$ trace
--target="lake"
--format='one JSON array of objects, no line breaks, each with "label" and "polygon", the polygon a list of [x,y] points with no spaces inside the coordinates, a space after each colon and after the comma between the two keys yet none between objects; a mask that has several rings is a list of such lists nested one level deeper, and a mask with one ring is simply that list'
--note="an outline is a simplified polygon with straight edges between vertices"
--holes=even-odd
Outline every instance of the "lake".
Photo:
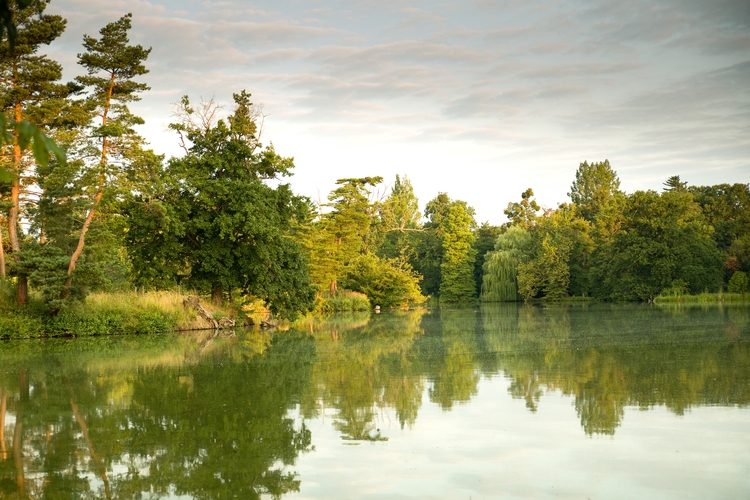
[{"label": "lake", "polygon": [[505,304],[467,309],[345,314],[307,320],[286,331],[265,332],[258,330],[217,335],[207,332],[151,336],[125,336],[0,342],[0,498],[461,498],[465,499],[528,498],[602,499],[607,498],[750,498],[750,308],[746,305],[551,305],[546,307]]}]

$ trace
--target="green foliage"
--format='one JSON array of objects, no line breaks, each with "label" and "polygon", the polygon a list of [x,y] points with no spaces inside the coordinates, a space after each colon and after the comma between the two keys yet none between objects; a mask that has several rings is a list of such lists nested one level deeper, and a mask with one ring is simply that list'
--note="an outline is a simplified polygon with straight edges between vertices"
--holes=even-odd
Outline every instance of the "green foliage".
[{"label": "green foliage", "polygon": [[722,184],[710,186],[691,186],[687,189],[693,196],[696,202],[700,205],[707,222],[714,228],[713,238],[716,242],[719,249],[723,251],[728,251],[735,241],[750,236],[750,184]]},{"label": "green foliage", "polygon": [[502,229],[500,226],[491,226],[488,222],[484,222],[476,229],[474,247],[476,254],[476,258],[474,268],[474,279],[476,286],[477,297],[482,293],[482,286],[485,262],[489,254],[494,248]]},{"label": "green foliage", "polygon": [[377,250],[379,256],[387,258],[394,258],[407,256],[414,257],[418,236],[417,232],[421,232],[421,214],[413,188],[408,178],[397,175],[390,194],[380,208],[380,228],[385,233]]},{"label": "green foliage", "polygon": [[320,313],[325,313],[359,311],[369,311],[371,307],[371,303],[366,294],[354,291],[339,289],[334,294],[326,293],[322,293],[316,297],[315,302],[314,311]]},{"label": "green foliage", "polygon": [[142,334],[147,333],[154,334],[172,332],[178,320],[178,313],[166,314],[158,310],[129,311],[114,307],[108,310],[91,310],[88,306],[84,308],[70,308],[54,316],[45,326],[46,333],[51,336],[81,336],[127,334]]},{"label": "green foliage", "polygon": [[427,220],[423,227],[424,231],[413,235],[414,242],[413,247],[414,251],[410,261],[413,267],[423,278],[421,286],[423,295],[438,295],[442,279],[441,274],[441,265],[444,253],[443,244],[443,233],[442,222],[449,208],[451,201],[446,193],[439,193],[436,197],[428,202],[425,207],[424,216]]},{"label": "green foliage", "polygon": [[429,227],[427,223],[423,232],[413,233],[412,239],[413,243],[413,253],[411,256],[410,262],[416,272],[422,276],[421,289],[423,294],[435,296],[439,294],[439,289],[441,281],[441,262],[443,258],[443,253],[442,238],[434,228]]},{"label": "green foliage", "polygon": [[[291,238],[293,220],[307,217],[307,201],[293,194],[288,183],[272,188],[263,181],[287,175],[293,166],[292,159],[279,156],[272,147],[265,148],[258,142],[250,96],[244,92],[234,95],[236,110],[229,118],[202,129],[187,122],[173,126],[191,142],[187,156],[171,159],[159,182],[152,186],[154,195],[149,198],[137,193],[126,205],[126,238],[138,285],[163,286],[173,283],[182,283],[219,297],[225,292],[237,291],[266,300],[274,313],[289,318],[313,307],[314,292],[309,279],[306,259],[298,243]],[[185,97],[182,104],[190,116],[189,101]],[[158,265],[158,272],[148,268]]]},{"label": "green foliage", "polygon": [[44,333],[44,323],[42,318],[29,313],[25,311],[13,310],[0,311],[0,340],[13,339],[24,339],[41,337]]},{"label": "green foliage", "polygon": [[593,221],[599,213],[619,191],[620,182],[615,171],[611,167],[607,159],[602,162],[589,164],[585,161],[580,164],[576,172],[576,178],[571,186],[571,190],[568,195],[576,206],[581,217],[588,221]]},{"label": "green foliage", "polygon": [[488,254],[484,264],[484,270],[481,301],[494,302],[518,301],[523,298],[518,292],[518,264],[528,261],[531,249],[532,239],[530,232],[520,226],[513,226],[497,238],[494,251]]},{"label": "green foliage", "polygon": [[596,294],[603,298],[633,300],[651,300],[678,280],[686,284],[687,290],[691,293],[717,289],[721,282],[721,269],[722,257],[711,237],[712,229],[705,221],[699,205],[694,202],[691,194],[684,190],[672,190],[658,194],[652,191],[639,191],[628,197],[624,207],[622,225],[611,241],[598,249],[594,255],[595,263],[594,276]]},{"label": "green foliage", "polygon": [[[49,1],[17,0],[11,3],[5,2],[0,3],[0,72],[10,88],[2,89],[2,107],[5,112],[12,111],[10,121],[5,114],[0,114],[0,144],[12,145],[16,140],[22,151],[30,146],[36,163],[44,167],[52,154],[61,162],[65,162],[65,152],[43,130],[45,123],[39,123],[40,111],[57,107],[60,103],[60,97],[66,96],[68,87],[55,82],[61,78],[61,66],[45,56],[35,55],[40,46],[48,44],[62,33],[66,22],[58,15],[41,15]],[[0,167],[0,182],[9,182],[19,175],[17,164],[9,170]],[[16,103],[23,103],[21,111],[24,115],[30,114],[31,121],[21,120],[12,109]]]},{"label": "green foliage", "polygon": [[519,225],[527,229],[533,227],[537,217],[537,213],[540,209],[540,207],[534,198],[533,190],[530,188],[522,193],[522,198],[520,202],[510,202],[504,212],[510,221],[506,226]]},{"label": "green foliage", "polygon": [[[145,84],[133,81],[133,78],[149,73],[143,63],[151,52],[151,48],[145,49],[140,45],[129,45],[128,32],[132,26],[132,14],[128,13],[115,22],[107,24],[99,31],[100,39],[85,34],[83,44],[85,51],[77,56],[80,63],[87,71],[87,75],[78,77],[77,82],[90,89],[89,98],[102,108],[110,108],[109,99],[122,103],[140,100],[138,94],[150,88]],[[134,122],[127,120],[132,118],[126,107],[122,106],[117,109],[119,115],[117,119],[107,116],[102,125],[107,127],[99,129],[98,137],[121,136],[123,129],[128,127]]]},{"label": "green foliage", "polygon": [[570,271],[568,265],[568,257],[567,248],[555,244],[550,236],[546,235],[541,243],[541,248],[533,261],[526,263],[522,262],[518,264],[518,292],[526,300],[534,298],[541,292],[546,300],[558,300],[565,296],[570,280]]},{"label": "green foliage", "polygon": [[727,290],[731,293],[746,293],[750,287],[750,279],[746,273],[742,271],[736,271],[732,276],[728,284]]},{"label": "green foliage", "polygon": [[474,277],[474,268],[476,256],[474,230],[476,223],[473,216],[474,212],[464,201],[452,201],[441,222],[440,229],[442,236],[443,258],[441,262],[440,301],[445,303],[472,301],[477,295]]},{"label": "green foliage", "polygon": [[183,297],[176,293],[155,293],[141,294],[130,292],[102,293],[91,295],[86,302],[71,304],[56,315],[50,315],[41,304],[20,309],[6,306],[0,309],[0,339],[5,338],[17,339],[43,337],[139,334],[153,334],[170,332],[189,323],[192,314],[185,310],[182,303]]},{"label": "green foliage", "polygon": [[569,295],[571,280],[571,268],[573,263],[581,261],[588,250],[588,234],[590,226],[588,222],[576,216],[575,206],[561,205],[557,210],[539,219],[532,233],[532,243],[530,261],[518,263],[518,292],[526,300],[534,298],[541,293],[545,300],[558,300]]},{"label": "green foliage", "polygon": [[663,183],[664,187],[664,191],[683,191],[687,189],[687,182],[682,182],[679,175],[675,175],[670,177]]},{"label": "green foliage", "polygon": [[364,253],[376,246],[376,240],[380,239],[372,227],[380,204],[371,202],[372,189],[382,182],[382,177],[366,177],[364,178],[349,178],[336,180],[339,187],[329,194],[329,206],[333,210],[321,214],[303,238],[303,243],[310,260],[310,275],[313,282],[321,290],[327,290],[334,294],[337,288],[337,283],[344,271],[344,266],[358,255]]},{"label": "green foliage", "polygon": [[395,307],[405,308],[417,304],[423,303],[426,299],[421,293],[419,286],[420,277],[412,269],[408,263],[398,259],[382,259],[373,254],[369,253],[357,257],[348,264],[341,279],[341,286],[365,294],[373,305],[379,305],[386,308]]}]

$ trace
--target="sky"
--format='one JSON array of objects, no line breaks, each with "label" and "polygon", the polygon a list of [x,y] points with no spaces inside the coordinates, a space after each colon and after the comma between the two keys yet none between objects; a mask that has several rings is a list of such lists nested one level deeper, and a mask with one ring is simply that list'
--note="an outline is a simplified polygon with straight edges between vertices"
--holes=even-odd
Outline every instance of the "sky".
[{"label": "sky", "polygon": [[133,13],[132,43],[154,48],[146,64],[151,72],[140,79],[152,87],[130,109],[147,121],[140,131],[158,153],[179,155],[175,134],[167,130],[175,103],[185,94],[194,101],[213,97],[229,110],[233,92],[247,89],[266,114],[263,136],[281,155],[294,157],[296,168],[290,181],[296,192],[324,202],[338,178],[381,175],[389,187],[398,173],[409,177],[422,206],[441,191],[474,207],[478,222],[505,223],[504,208],[531,186],[540,205],[552,208],[565,201],[580,162],[609,160],[627,193],[642,189],[660,190],[667,177],[677,175],[692,185],[750,182],[750,2],[744,0],[537,1],[533,0],[413,1],[371,0],[325,1],[63,0],[53,0],[46,12],[64,15],[69,27],[46,53],[63,64],[68,80],[82,73],[77,61],[83,34],[97,36],[99,28],[129,12]]}]

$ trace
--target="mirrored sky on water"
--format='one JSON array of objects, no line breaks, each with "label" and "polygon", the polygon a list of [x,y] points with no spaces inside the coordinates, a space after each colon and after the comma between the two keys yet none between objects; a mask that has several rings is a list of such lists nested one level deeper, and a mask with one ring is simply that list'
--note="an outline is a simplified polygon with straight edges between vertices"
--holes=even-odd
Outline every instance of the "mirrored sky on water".
[{"label": "mirrored sky on water", "polygon": [[750,493],[750,479],[747,475],[750,459],[747,431],[750,426],[750,415],[746,409],[719,407],[695,407],[683,416],[677,416],[662,406],[641,411],[636,407],[625,407],[625,419],[614,435],[596,435],[585,437],[576,418],[572,399],[555,391],[548,392],[536,413],[530,413],[520,401],[508,398],[508,380],[501,376],[483,379],[470,403],[455,406],[449,411],[443,411],[437,405],[427,404],[421,409],[418,421],[413,427],[401,429],[394,415],[383,412],[377,422],[387,442],[364,442],[349,446],[331,426],[334,414],[305,422],[312,432],[314,452],[300,455],[293,469],[300,473],[300,492],[291,494],[289,498],[462,498],[483,499],[502,498],[636,498],[665,499],[741,498]]},{"label": "mirrored sky on water", "polygon": [[165,129],[171,118],[170,105],[185,94],[231,102],[231,93],[247,88],[266,109],[265,136],[281,154],[295,157],[297,167],[292,183],[301,194],[324,199],[337,178],[382,175],[391,183],[396,173],[410,176],[422,205],[442,190],[475,206],[478,220],[503,223],[503,208],[531,186],[544,206],[564,202],[579,162],[609,160],[620,176],[623,190],[659,189],[666,178],[674,174],[694,185],[750,181],[750,5],[745,0],[648,2],[478,0],[466,2],[324,1],[190,1],[54,0],[48,10],[68,18],[68,30],[49,52],[63,63],[70,79],[77,74],[76,59],[83,33],[94,34],[102,26],[127,12],[134,12],[132,41],[154,49],[148,63],[151,73],[144,78],[153,88],[134,109],[148,120],[142,131],[158,152],[177,154],[177,139]]}]

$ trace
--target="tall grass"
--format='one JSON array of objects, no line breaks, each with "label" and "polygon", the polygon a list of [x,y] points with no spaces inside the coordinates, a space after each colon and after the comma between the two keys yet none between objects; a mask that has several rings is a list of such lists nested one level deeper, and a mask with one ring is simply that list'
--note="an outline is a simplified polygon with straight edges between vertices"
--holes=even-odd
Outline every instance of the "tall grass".
[{"label": "tall grass", "polygon": [[64,310],[55,316],[50,318],[46,325],[46,333],[51,336],[72,335],[76,336],[148,333],[165,333],[173,330],[180,325],[189,323],[192,318],[191,313],[185,310],[182,304],[183,296],[176,292],[120,292],[118,293],[97,293],[89,295],[85,302]]},{"label": "tall grass", "polygon": [[0,339],[70,336],[83,336],[152,333],[166,333],[187,325],[195,318],[196,313],[183,308],[183,295],[175,291],[153,292],[131,292],[95,293],[88,296],[85,302],[79,303],[65,309],[53,316],[33,300],[25,308],[18,308],[8,296],[0,295]]},{"label": "tall grass", "polygon": [[327,293],[317,297],[315,305],[315,312],[322,313],[344,312],[351,311],[365,311],[370,309],[371,305],[368,297],[364,294],[357,292],[345,290],[341,290],[331,294]]},{"label": "tall grass", "polygon": [[704,292],[700,294],[694,294],[664,293],[658,296],[654,300],[655,303],[706,303],[729,302],[746,302],[750,301],[750,294],[732,293],[725,293],[721,292],[715,293]]}]

